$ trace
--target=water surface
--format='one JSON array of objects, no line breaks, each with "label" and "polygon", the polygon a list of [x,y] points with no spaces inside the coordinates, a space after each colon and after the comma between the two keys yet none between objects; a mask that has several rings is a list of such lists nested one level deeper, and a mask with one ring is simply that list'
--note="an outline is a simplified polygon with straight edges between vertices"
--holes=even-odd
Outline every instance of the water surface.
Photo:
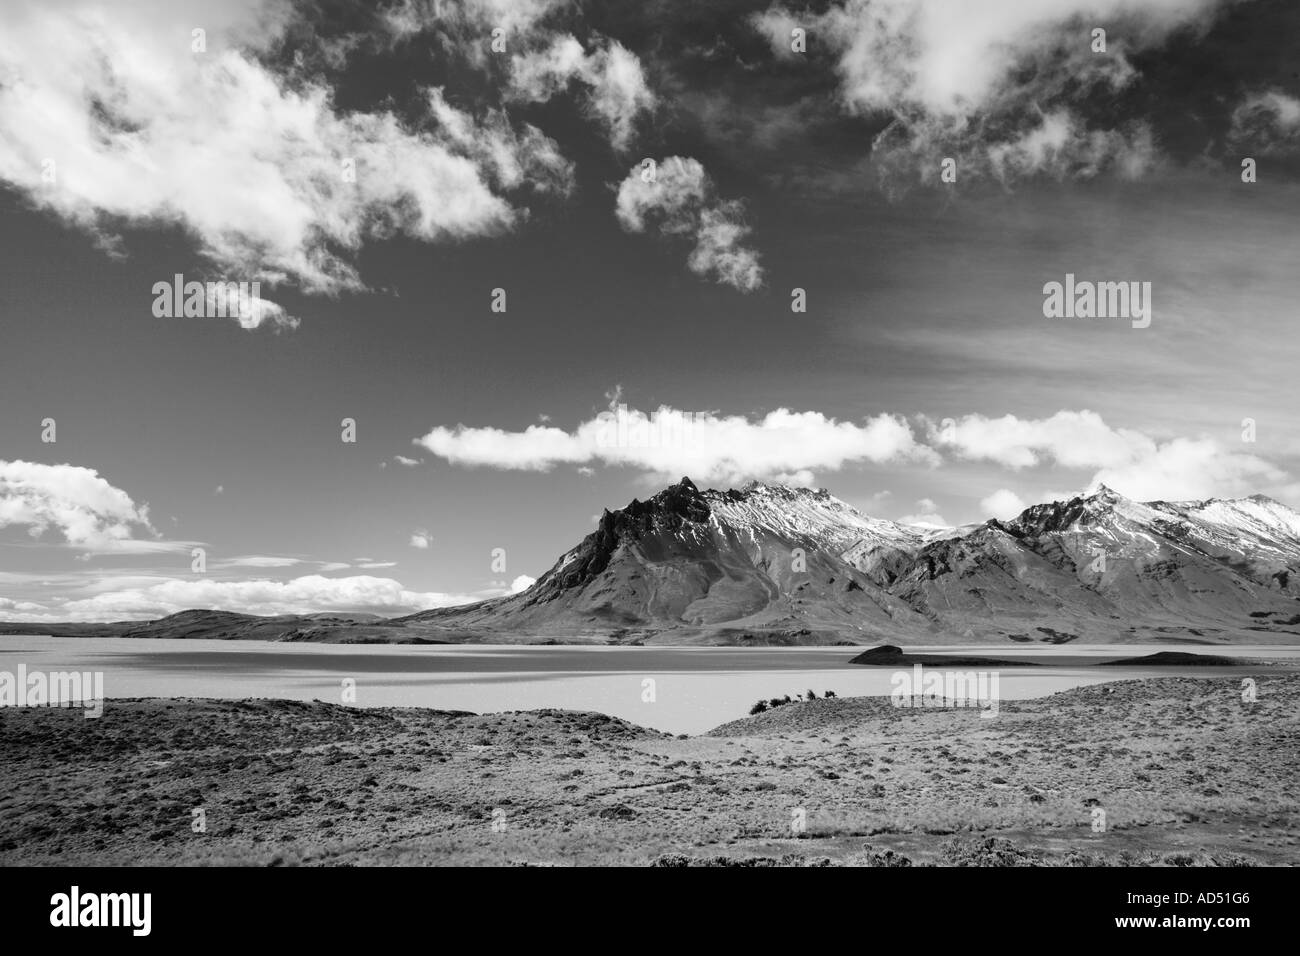
[{"label": "water surface", "polygon": [[[106,698],[147,697],[283,698],[341,703],[344,679],[355,680],[357,706],[413,706],[483,712],[553,708],[598,711],[672,733],[699,733],[746,714],[755,700],[831,690],[840,696],[889,695],[894,668],[861,667],[847,662],[864,648],[776,648],[286,644],[278,642],[0,636],[0,670],[15,673],[20,662],[31,670],[103,671]],[[1300,647],[1167,645],[956,645],[909,647],[908,651],[971,655],[1040,662],[1040,667],[996,667],[1002,700],[1037,697],[1078,686],[1146,676],[1247,676],[1270,672],[1263,661],[1300,662]],[[1139,656],[1170,649],[1259,660],[1259,667],[1085,667],[1082,662]]]}]

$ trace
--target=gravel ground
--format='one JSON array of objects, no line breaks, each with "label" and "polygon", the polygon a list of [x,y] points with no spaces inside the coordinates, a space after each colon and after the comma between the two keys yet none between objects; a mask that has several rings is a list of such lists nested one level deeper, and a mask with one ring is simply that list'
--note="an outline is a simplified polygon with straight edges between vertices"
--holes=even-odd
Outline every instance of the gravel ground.
[{"label": "gravel ground", "polygon": [[1258,679],[1258,700],[1246,704],[1237,678],[1160,678],[1078,688],[1038,700],[1003,702],[997,718],[981,718],[978,710],[894,708],[885,698],[848,698],[792,703],[696,737],[672,737],[603,715],[552,710],[485,715],[413,709],[361,709],[321,703],[160,699],[109,701],[100,719],[85,719],[79,709],[0,709],[0,864],[363,865],[377,864],[874,865],[1292,865],[1300,861],[1300,675]]}]

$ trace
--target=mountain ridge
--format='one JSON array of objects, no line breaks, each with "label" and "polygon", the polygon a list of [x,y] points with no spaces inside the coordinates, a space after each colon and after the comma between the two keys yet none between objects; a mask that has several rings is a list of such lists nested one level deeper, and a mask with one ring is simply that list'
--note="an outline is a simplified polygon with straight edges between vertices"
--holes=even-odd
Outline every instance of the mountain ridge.
[{"label": "mountain ridge", "polygon": [[[1013,518],[949,528],[905,524],[867,516],[826,490],[751,482],[741,489],[700,489],[688,476],[649,497],[601,514],[595,529],[556,560],[529,588],[515,594],[387,619],[348,614],[260,617],[217,611],[187,611],[154,621],[96,625],[43,625],[48,633],[165,637],[179,636],[351,642],[521,642],[764,644],[942,644],[946,643],[1191,641],[1205,643],[1300,641],[1300,513],[1266,496],[1174,502],[1136,502],[1101,484],[1089,494],[1030,506]],[[30,624],[0,624],[0,633],[39,629]]]},{"label": "mountain ridge", "polygon": [[1102,484],[1091,493],[1032,506],[1010,520],[942,529],[872,519],[825,491],[752,483],[740,490],[701,490],[685,477],[656,495],[602,516],[597,529],[524,592],[472,606],[423,611],[400,620],[472,634],[513,629],[539,635],[586,635],[620,642],[747,643],[924,643],[1010,641],[1258,640],[1300,638],[1293,573],[1300,569],[1300,514],[1265,496],[1180,502],[1137,502]]}]

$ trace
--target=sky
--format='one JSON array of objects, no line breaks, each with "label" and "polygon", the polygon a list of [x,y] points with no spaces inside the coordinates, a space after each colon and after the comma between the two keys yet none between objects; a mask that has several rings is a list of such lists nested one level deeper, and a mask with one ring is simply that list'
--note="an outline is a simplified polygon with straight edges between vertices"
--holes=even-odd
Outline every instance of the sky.
[{"label": "sky", "polygon": [[[0,620],[136,620],[201,606],[263,614],[329,611],[399,614],[523,589],[613,510],[688,475],[701,487],[739,487],[752,479],[823,488],[877,518],[951,525],[1012,516],[1028,505],[1107,486],[1141,501],[1268,495],[1300,508],[1296,237],[1300,213],[1300,74],[1293,65],[1300,6],[1268,0],[834,0],[812,4],[422,0],[294,3],[283,0],[5,0],[0,56]],[[1122,283],[1135,297],[1117,316],[1051,312],[1050,283]],[[189,316],[168,314],[175,275],[183,282],[244,282],[250,296],[226,318],[202,289]]]}]

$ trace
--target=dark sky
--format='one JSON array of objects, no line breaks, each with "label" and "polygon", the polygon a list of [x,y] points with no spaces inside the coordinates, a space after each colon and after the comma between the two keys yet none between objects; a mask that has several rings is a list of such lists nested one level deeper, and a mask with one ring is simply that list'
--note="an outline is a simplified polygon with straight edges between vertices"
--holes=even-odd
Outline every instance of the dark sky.
[{"label": "dark sky", "polygon": [[[1293,3],[969,2],[960,16],[937,0],[822,3],[809,12],[762,3],[602,4],[489,0],[365,4],[15,2],[0,47],[0,618],[142,618],[196,605],[267,612],[345,608],[395,613],[523,586],[590,530],[595,516],[689,473],[702,487],[765,480],[817,485],[879,517],[957,525],[1105,483],[1142,500],[1267,494],[1297,506],[1295,222],[1300,211],[1300,81],[1291,65],[1299,15]],[[152,287],[178,273],[192,280],[260,281],[266,321],[154,317]],[[1044,317],[1044,284],[1077,279],[1151,283],[1151,320]],[[690,441],[657,448],[613,447],[592,439],[601,413],[623,404],[634,415],[669,408],[693,415]],[[807,53],[789,51],[790,26],[807,30]],[[340,441],[341,419],[356,419],[357,442]],[[659,181],[643,183],[636,169],[654,158]],[[1093,27],[1107,29],[1107,52],[1090,49]],[[791,289],[806,290],[807,312],[791,312]],[[1244,157],[1256,160],[1257,182],[1241,182]],[[206,550],[207,572],[191,571],[194,547]],[[956,183],[939,178],[943,158],[955,159]],[[490,50],[493,28],[504,29],[505,53]],[[41,440],[45,418],[57,421],[56,442]],[[355,160],[356,183],[341,178],[342,160]]]}]

